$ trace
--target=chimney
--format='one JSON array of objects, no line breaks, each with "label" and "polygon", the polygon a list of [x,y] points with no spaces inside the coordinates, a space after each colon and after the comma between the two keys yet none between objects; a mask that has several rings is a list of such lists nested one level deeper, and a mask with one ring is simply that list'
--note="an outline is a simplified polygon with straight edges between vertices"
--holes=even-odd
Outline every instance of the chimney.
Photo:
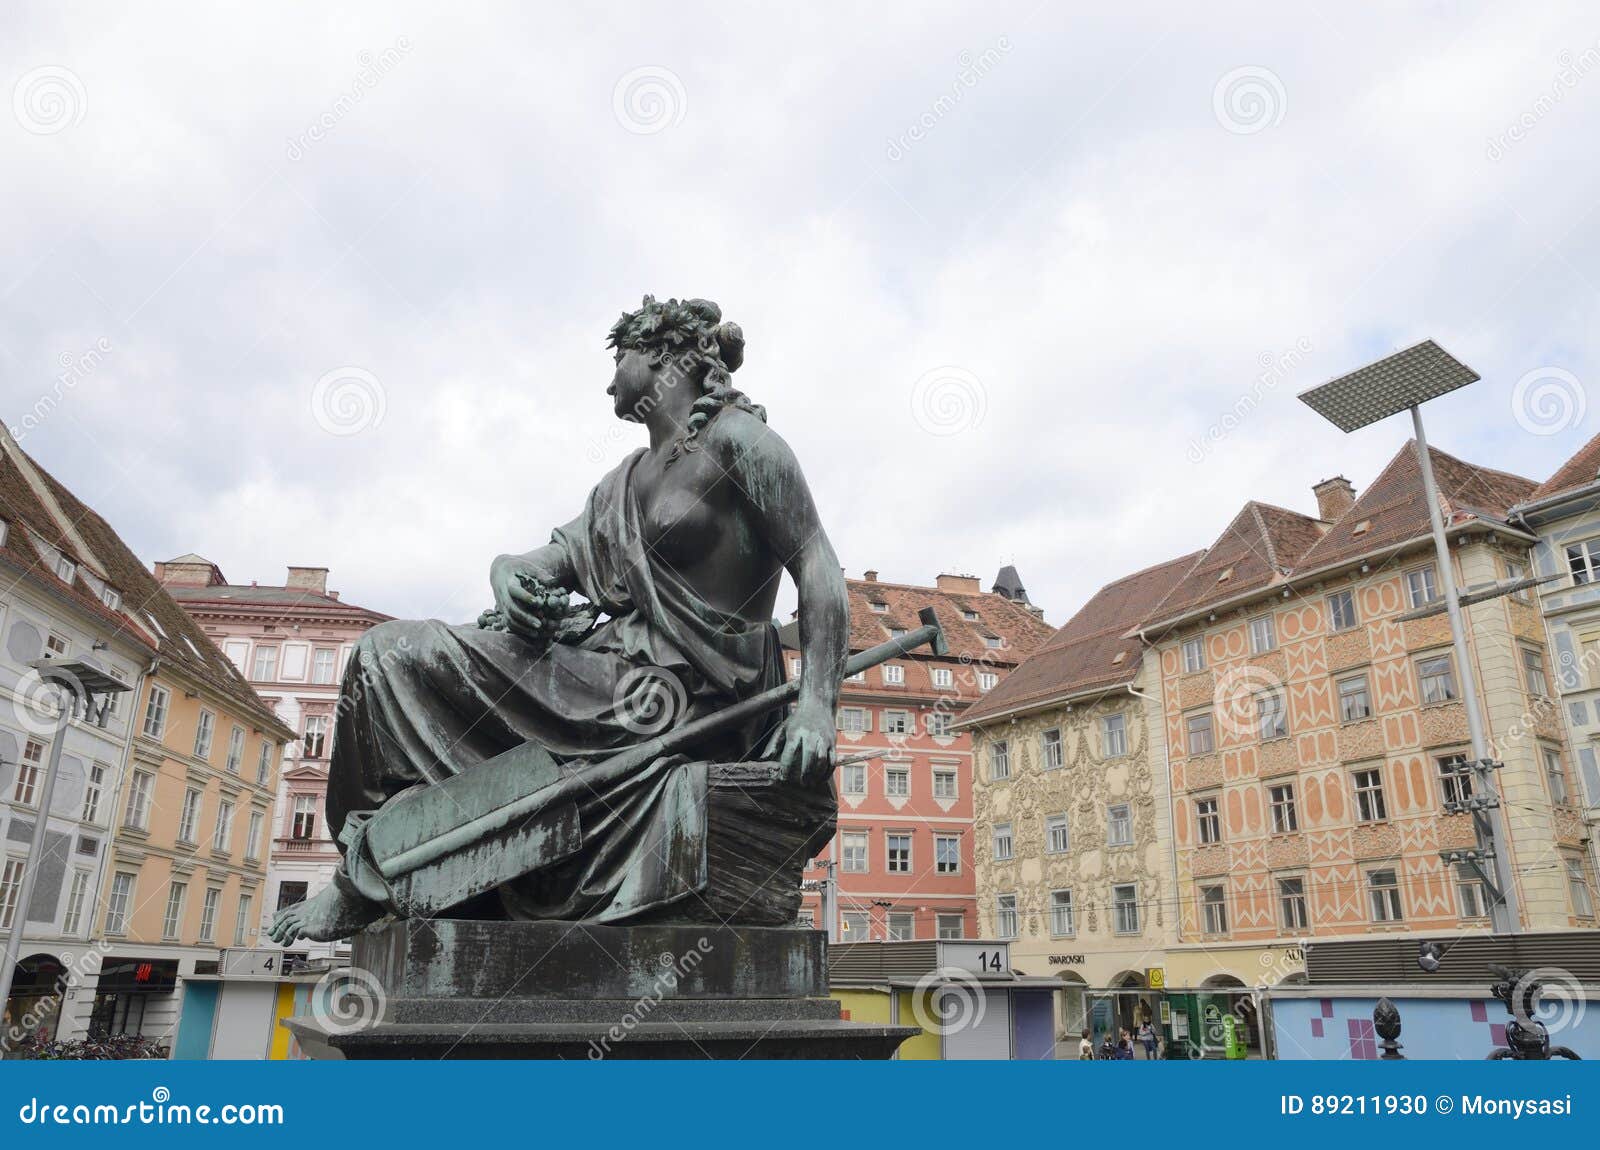
[{"label": "chimney", "polygon": [[947,592],[970,594],[981,594],[981,586],[979,578],[975,576],[945,573],[940,573],[936,578],[937,589]]},{"label": "chimney", "polygon": [[1319,518],[1330,523],[1338,520],[1355,503],[1355,488],[1348,479],[1340,475],[1322,481],[1312,487],[1318,504]]},{"label": "chimney", "polygon": [[874,569],[869,569],[864,572],[864,580],[867,582],[878,582],[878,571]]},{"label": "chimney", "polygon": [[289,566],[286,588],[309,591],[319,594],[326,594],[326,586],[328,567],[305,567]]}]

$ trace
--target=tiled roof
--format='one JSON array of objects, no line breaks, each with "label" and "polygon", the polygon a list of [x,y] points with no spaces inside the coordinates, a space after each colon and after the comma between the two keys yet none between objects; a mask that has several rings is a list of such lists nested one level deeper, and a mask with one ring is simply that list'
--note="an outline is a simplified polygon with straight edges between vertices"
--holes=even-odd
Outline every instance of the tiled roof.
[{"label": "tiled roof", "polygon": [[[1395,455],[1380,474],[1321,540],[1304,555],[1298,565],[1303,572],[1321,569],[1414,539],[1430,531],[1430,518],[1414,444],[1411,440]],[[1528,497],[1535,487],[1531,480],[1471,464],[1431,447],[1430,457],[1447,524],[1473,518],[1503,522],[1509,508]]]},{"label": "tiled roof", "polygon": [[1263,590],[1283,580],[1321,538],[1327,525],[1319,519],[1272,505],[1252,501],[1246,504],[1221,535],[1150,614],[1151,622],[1172,618],[1258,590]]},{"label": "tiled roof", "polygon": [[1196,552],[1147,569],[1106,585],[1041,647],[989,693],[959,716],[962,724],[1023,706],[1102,687],[1108,689],[1131,682],[1139,670],[1142,655],[1135,629],[1205,553]]},{"label": "tiled roof", "polygon": [[1600,435],[1596,435],[1575,454],[1558,468],[1552,476],[1537,487],[1525,498],[1525,502],[1533,503],[1595,483],[1600,477]]},{"label": "tiled roof", "polygon": [[[176,665],[238,706],[241,715],[286,739],[293,736],[183,608],[161,586],[109,525],[14,444],[5,449],[24,455],[77,534],[93,552],[91,557],[81,556],[21,474],[15,460],[0,458],[0,512],[9,520],[18,519],[75,562],[103,569],[106,580],[122,595],[122,611],[111,611],[77,575],[71,590],[75,599],[142,643],[158,651],[164,665]],[[46,567],[22,530],[9,531],[5,547],[7,559],[19,561],[38,579],[62,582]]]},{"label": "tiled roof", "polygon": [[178,601],[191,609],[225,611],[231,608],[258,608],[331,613],[336,612],[367,617],[376,622],[387,620],[390,616],[345,602],[333,595],[295,587],[221,584],[203,587],[168,584],[166,589]]}]

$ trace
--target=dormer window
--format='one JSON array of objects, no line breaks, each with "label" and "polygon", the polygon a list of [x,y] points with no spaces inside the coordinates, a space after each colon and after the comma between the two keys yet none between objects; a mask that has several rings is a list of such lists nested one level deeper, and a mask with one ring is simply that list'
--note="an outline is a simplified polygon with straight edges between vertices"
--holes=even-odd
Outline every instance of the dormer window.
[{"label": "dormer window", "polygon": [[904,628],[893,627],[888,629],[891,638],[899,638],[903,637],[907,634],[907,630]]},{"label": "dormer window", "polygon": [[59,556],[56,561],[56,572],[59,578],[70,584],[73,580],[76,573],[76,566],[74,562],[64,556]]},{"label": "dormer window", "polygon": [[1229,566],[1220,573],[1217,579],[1218,583],[1226,582],[1231,579],[1234,573],[1234,567]]},{"label": "dormer window", "polygon": [[1000,637],[992,635],[986,635],[984,638],[986,647],[992,649],[998,649],[1004,646],[1004,640]]},{"label": "dormer window", "polygon": [[1371,521],[1368,519],[1361,521],[1354,526],[1352,534],[1355,536],[1359,536],[1363,535],[1369,531],[1371,527]]},{"label": "dormer window", "polygon": [[1117,652],[1112,661],[1114,665],[1119,665],[1124,662],[1127,656],[1126,650]]},{"label": "dormer window", "polygon": [[876,613],[888,613],[889,607],[886,602],[876,601],[869,601],[870,609]]},{"label": "dormer window", "polygon": [[967,621],[977,621],[979,618],[978,612],[971,610],[962,610],[962,618]]},{"label": "dormer window", "polygon": [[116,611],[120,609],[122,599],[120,593],[116,589],[106,586],[103,590],[101,596],[103,602],[110,610]]}]

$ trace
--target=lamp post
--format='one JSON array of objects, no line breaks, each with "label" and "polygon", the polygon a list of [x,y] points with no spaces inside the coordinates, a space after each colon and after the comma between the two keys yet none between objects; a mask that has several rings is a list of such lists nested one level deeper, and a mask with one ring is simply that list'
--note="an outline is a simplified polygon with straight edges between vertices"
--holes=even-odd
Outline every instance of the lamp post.
[{"label": "lamp post", "polygon": [[[37,675],[41,686],[55,688],[56,714],[47,729],[35,733],[51,735],[51,748],[38,798],[38,812],[31,838],[11,924],[0,960],[0,1009],[9,999],[17,962],[21,956],[22,938],[41,857],[66,731],[81,704],[88,719],[103,727],[109,716],[106,703],[111,695],[130,690],[129,686],[93,664],[80,660],[57,662],[44,657],[28,664]],[[97,714],[94,700],[98,695],[103,699]]]},{"label": "lamp post", "polygon": [[[1505,849],[1505,835],[1492,771],[1499,765],[1490,754],[1468,649],[1464,613],[1456,582],[1420,409],[1422,403],[1479,380],[1480,376],[1429,339],[1418,344],[1301,394],[1298,398],[1348,434],[1402,411],[1409,411],[1413,423],[1415,451],[1428,508],[1442,594],[1448,616],[1471,745],[1473,794],[1460,805],[1473,814],[1479,841],[1477,849],[1449,851],[1452,860],[1462,861],[1473,869],[1489,893],[1496,932],[1516,933],[1521,922]],[[1481,865],[1488,861],[1492,877]]]}]

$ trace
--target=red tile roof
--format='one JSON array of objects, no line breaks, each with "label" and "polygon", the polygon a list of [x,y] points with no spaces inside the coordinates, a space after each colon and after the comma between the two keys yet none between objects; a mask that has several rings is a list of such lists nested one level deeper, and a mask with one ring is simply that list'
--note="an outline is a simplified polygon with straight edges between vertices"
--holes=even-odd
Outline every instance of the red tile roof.
[{"label": "red tile roof", "polygon": [[1283,580],[1322,537],[1327,524],[1317,518],[1253,500],[1245,505],[1214,543],[1150,613],[1150,620],[1162,620],[1183,615],[1254,591],[1266,589]]},{"label": "red tile roof", "polygon": [[1175,587],[1206,553],[1196,552],[1144,570],[1106,585],[1041,647],[987,695],[959,716],[963,724],[1024,707],[1095,689],[1112,689],[1130,682],[1139,671],[1142,655],[1139,637],[1133,633],[1150,612]]},{"label": "red tile roof", "polygon": [[1558,468],[1552,476],[1533,490],[1524,501],[1529,503],[1538,502],[1557,495],[1591,485],[1600,479],[1600,435],[1596,435],[1575,454]]}]

